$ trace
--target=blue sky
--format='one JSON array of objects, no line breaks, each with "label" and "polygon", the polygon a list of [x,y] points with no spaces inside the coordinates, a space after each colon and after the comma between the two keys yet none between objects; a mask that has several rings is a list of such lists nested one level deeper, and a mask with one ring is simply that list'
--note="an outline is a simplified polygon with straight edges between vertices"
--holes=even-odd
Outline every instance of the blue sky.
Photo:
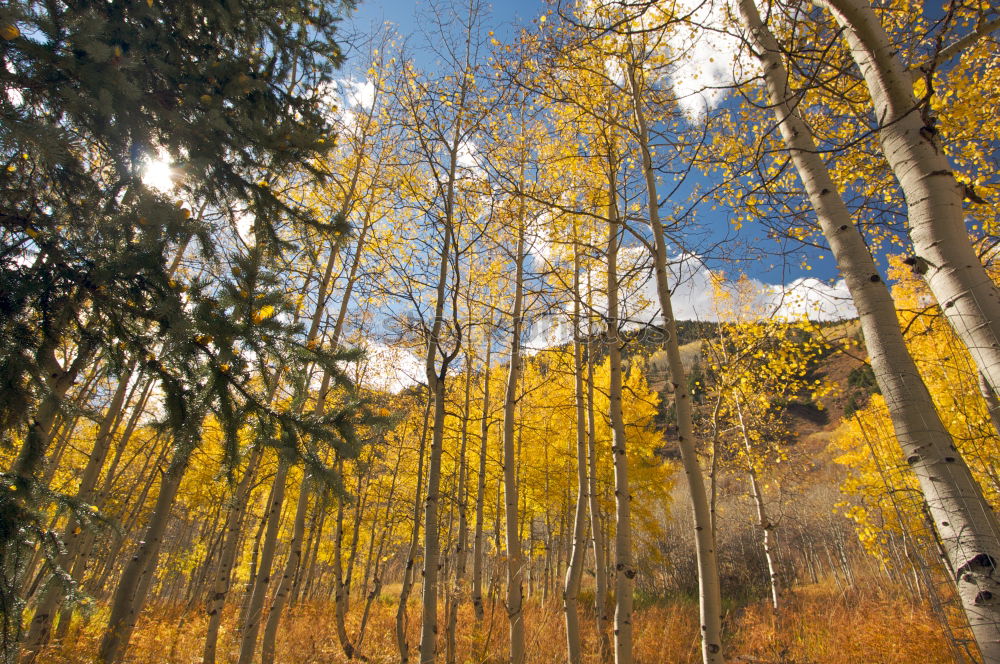
[{"label": "blue sky", "polygon": [[[420,16],[430,11],[433,5],[426,0],[362,0],[354,14],[353,23],[359,30],[374,22],[388,21],[396,24],[402,32],[406,32],[406,26],[413,26]],[[491,25],[487,28],[501,34],[517,23],[526,23],[543,11],[544,3],[539,0],[506,0],[508,1],[489,4]]]},{"label": "blue sky", "polygon": [[[827,253],[812,249],[802,250],[786,256],[753,256],[743,247],[750,245],[777,253],[780,249],[773,241],[762,239],[767,230],[751,224],[734,234],[729,224],[728,217],[720,211],[713,211],[705,204],[697,213],[703,230],[690,249],[703,254],[712,246],[735,235],[739,244],[729,244],[725,247],[741,261],[727,266],[708,255],[710,268],[724,268],[729,276],[734,277],[741,271],[764,282],[789,284],[797,279],[807,277],[829,281],[839,278],[831,256],[827,255],[820,259],[819,254]],[[346,27],[352,32],[363,34],[370,32],[373,26],[390,21],[403,36],[419,32],[419,27],[433,11],[434,3],[428,0],[368,0],[360,3]],[[530,25],[536,17],[548,8],[542,0],[511,0],[492,4],[483,25],[484,29],[494,31],[500,40],[513,35],[515,25]],[[807,271],[801,268],[804,259],[810,264],[811,269]]]}]

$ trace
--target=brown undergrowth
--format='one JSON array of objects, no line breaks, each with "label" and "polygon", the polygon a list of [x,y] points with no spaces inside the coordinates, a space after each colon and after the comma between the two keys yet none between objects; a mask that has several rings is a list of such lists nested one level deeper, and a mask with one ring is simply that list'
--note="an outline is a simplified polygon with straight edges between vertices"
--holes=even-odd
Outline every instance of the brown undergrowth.
[{"label": "brown undergrowth", "polygon": [[[777,616],[764,601],[734,610],[726,617],[727,661],[739,664],[942,664],[955,662],[945,631],[926,604],[887,589],[871,588],[841,592],[833,585],[821,584],[799,589]],[[199,664],[207,622],[202,613],[160,603],[147,610],[138,626],[126,660],[128,664]],[[635,654],[637,664],[700,663],[696,603],[676,601],[643,607],[635,615]],[[295,607],[283,622],[278,641],[277,664],[339,664],[346,661],[336,637],[331,603],[313,602]],[[505,661],[507,632],[503,604],[488,605],[484,621],[477,622],[468,603],[460,609],[457,639],[457,662],[464,664],[500,664]],[[565,661],[565,640],[561,609],[556,602],[529,604],[526,611],[529,663],[544,664]],[[360,650],[372,664],[399,662],[395,639],[395,605],[389,596],[375,603]],[[46,651],[44,661],[53,664],[81,664],[90,663],[99,643],[101,616],[96,614],[89,622],[75,625],[67,641]],[[238,644],[234,612],[228,613],[220,637],[219,664],[235,663]],[[600,663],[591,613],[583,612],[583,638],[587,664]],[[412,660],[418,639],[419,607],[413,604],[409,612],[409,640]],[[356,637],[362,606],[352,606],[348,630]],[[444,662],[442,637],[440,661]]]}]

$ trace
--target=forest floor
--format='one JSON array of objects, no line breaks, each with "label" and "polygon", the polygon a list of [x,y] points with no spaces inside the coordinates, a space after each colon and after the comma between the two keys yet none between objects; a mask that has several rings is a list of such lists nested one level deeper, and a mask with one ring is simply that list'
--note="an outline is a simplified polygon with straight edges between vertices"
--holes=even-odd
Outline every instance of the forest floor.
[{"label": "forest floor", "polygon": [[[943,664],[956,661],[945,630],[927,605],[891,588],[874,586],[841,592],[833,583],[799,587],[777,618],[766,601],[732,610],[725,621],[727,661],[738,664]],[[161,603],[147,609],[134,635],[126,662],[130,664],[199,664],[207,622],[203,613]],[[697,626],[697,605],[689,600],[645,605],[635,615],[635,664],[700,663]],[[316,602],[300,605],[284,621],[278,639],[276,664],[338,664],[346,661],[336,636],[332,603]],[[456,661],[465,664],[501,664],[505,661],[507,628],[502,604],[488,605],[484,622],[477,623],[467,602],[459,611]],[[565,661],[563,620],[559,604],[530,604],[526,611],[528,663],[545,664]],[[361,651],[372,664],[399,662],[394,633],[396,606],[388,594],[374,604]],[[102,615],[94,615],[89,624],[75,628],[65,643],[48,649],[43,660],[48,664],[81,664],[91,661],[99,643]],[[228,615],[220,639],[219,664],[235,663],[238,644],[233,615]],[[591,613],[583,617],[585,663],[594,664],[600,662]],[[413,604],[408,612],[411,656],[419,638],[419,605]],[[362,606],[352,607],[348,628],[355,635]],[[439,643],[443,658],[444,640]]]}]

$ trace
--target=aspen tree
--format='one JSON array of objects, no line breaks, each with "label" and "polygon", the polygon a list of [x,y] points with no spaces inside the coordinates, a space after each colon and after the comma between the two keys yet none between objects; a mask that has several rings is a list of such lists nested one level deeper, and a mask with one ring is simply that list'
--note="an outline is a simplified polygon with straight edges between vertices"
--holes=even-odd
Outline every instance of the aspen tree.
[{"label": "aspen tree", "polygon": [[987,273],[967,234],[962,203],[964,186],[957,181],[953,169],[936,136],[937,130],[925,117],[921,103],[914,96],[912,75],[903,64],[873,8],[863,0],[822,0],[819,4],[827,8],[842,28],[852,56],[865,79],[871,98],[883,151],[906,197],[909,233],[916,256],[926,268],[924,278],[950,323],[964,343],[994,392],[1000,394],[1000,291]]},{"label": "aspen tree", "polygon": [[[464,401],[460,416],[460,444],[458,454],[459,467],[458,472],[456,504],[459,520],[457,541],[455,545],[456,562],[453,577],[453,582],[449,590],[446,615],[446,663],[452,664],[456,662],[458,612],[466,569],[468,549],[467,486],[468,470],[467,455],[469,432],[471,397],[471,383],[473,371],[471,364],[473,358],[467,349],[466,354],[464,385]],[[469,328],[473,323],[472,304],[467,292],[466,299],[466,307],[469,312]]]},{"label": "aspen tree", "polygon": [[409,661],[409,646],[406,635],[406,617],[407,604],[414,580],[418,547],[420,542],[420,536],[422,493],[427,437],[429,429],[432,402],[428,394],[425,404],[420,435],[412,520],[412,527],[409,545],[406,554],[404,565],[404,571],[395,620],[396,640],[401,662],[405,663]]},{"label": "aspen tree", "polygon": [[574,511],[571,550],[564,583],[564,607],[567,637],[567,657],[569,664],[581,664],[581,642],[578,611],[578,597],[581,583],[586,546],[588,478],[587,473],[587,438],[585,406],[580,277],[581,265],[579,244],[576,224],[574,224],[573,251],[573,302],[572,306],[574,395],[576,414],[577,499]]},{"label": "aspen tree", "polygon": [[482,621],[484,617],[482,587],[485,540],[484,535],[484,513],[487,475],[487,458],[490,422],[490,384],[492,349],[493,321],[492,313],[486,325],[483,339],[485,347],[482,380],[483,389],[481,413],[476,494],[475,521],[473,543],[473,567],[471,597],[477,621]]},{"label": "aspen tree", "polygon": [[957,592],[985,660],[1000,661],[1000,585],[993,579],[994,563],[1000,555],[997,520],[938,416],[929,393],[905,345],[895,314],[894,303],[854,222],[816,148],[811,132],[796,110],[779,44],[761,19],[754,0],[740,0],[740,16],[760,60],[769,98],[775,109],[779,130],[794,162],[859,313],[871,363],[879,386],[886,399],[897,439],[920,486],[951,568],[960,572],[956,577]]},{"label": "aspen tree", "polygon": [[678,442],[691,499],[698,569],[703,663],[710,664],[723,661],[721,638],[722,605],[712,517],[700,464],[697,457],[691,398],[685,369],[681,360],[676,322],[674,317],[667,274],[666,240],[659,212],[659,200],[643,100],[644,73],[633,58],[635,46],[630,43],[629,61],[623,64],[628,84],[635,121],[635,136],[640,152],[647,197],[646,209],[653,238],[654,277],[663,327],[666,333],[665,346],[678,424]]},{"label": "aspen tree", "polygon": [[515,452],[515,408],[517,404],[518,385],[521,368],[521,336],[523,332],[524,280],[524,256],[525,252],[523,206],[521,202],[521,217],[514,221],[516,236],[514,287],[511,316],[511,345],[508,363],[508,373],[503,405],[503,421],[502,438],[507,590],[507,609],[510,633],[510,645],[509,662],[513,664],[525,664],[525,633],[523,609],[524,575],[526,565],[521,548],[518,513],[519,509],[518,489],[516,477],[517,456]]},{"label": "aspen tree", "polygon": [[611,449],[614,466],[614,486],[616,510],[616,526],[614,556],[615,584],[615,664],[630,664],[633,660],[633,588],[636,571],[632,559],[632,545],[630,516],[631,504],[628,469],[629,463],[622,400],[621,336],[620,338],[618,255],[620,239],[624,225],[618,213],[618,192],[616,183],[618,166],[612,155],[608,157],[608,240],[606,254],[607,265],[606,296],[607,300],[606,331],[608,346],[610,374],[609,394],[609,416],[612,433]]},{"label": "aspen tree", "polygon": [[[447,50],[444,64],[451,70],[434,79],[418,75],[411,63],[404,63],[399,89],[405,109],[405,142],[425,189],[404,192],[416,199],[406,205],[417,209],[415,222],[429,232],[419,239],[427,251],[420,259],[429,262],[424,281],[429,292],[429,305],[425,312],[423,299],[416,295],[411,274],[403,277],[410,292],[423,348],[423,370],[432,406],[424,506],[422,614],[420,662],[426,664],[437,660],[437,613],[439,578],[442,563],[440,518],[442,457],[445,428],[448,368],[463,348],[464,322],[457,317],[462,258],[467,249],[462,229],[466,219],[478,216],[476,200],[469,200],[472,170],[461,162],[470,148],[472,136],[479,128],[479,109],[476,105],[479,42],[477,33],[482,10],[477,0],[471,0],[455,21],[455,36],[441,18],[436,28],[456,46]],[[400,634],[401,650],[405,641]]]}]

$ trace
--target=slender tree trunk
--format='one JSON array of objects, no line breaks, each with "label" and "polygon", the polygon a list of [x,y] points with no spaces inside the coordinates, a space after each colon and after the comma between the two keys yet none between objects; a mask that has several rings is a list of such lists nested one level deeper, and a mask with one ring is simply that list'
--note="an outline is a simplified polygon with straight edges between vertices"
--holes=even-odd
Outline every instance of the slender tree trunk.
[{"label": "slender tree trunk", "polygon": [[317,563],[319,555],[319,550],[326,521],[328,501],[326,493],[318,497],[318,506],[314,515],[310,539],[306,547],[306,558],[303,562],[303,572],[297,580],[296,584],[293,588],[293,594],[290,601],[293,606],[301,600],[311,598],[316,577]]},{"label": "slender tree trunk", "polygon": [[795,101],[787,86],[787,77],[778,43],[762,21],[752,0],[740,0],[740,13],[761,60],[771,101],[778,118],[779,129],[792,157],[857,308],[876,380],[884,397],[902,452],[917,478],[948,563],[956,572],[957,591],[985,662],[1000,662],[1000,585],[994,577],[1000,546],[996,517],[939,418],[928,391],[903,340],[890,295],[825,166],[816,150],[811,131],[795,110]]},{"label": "slender tree trunk", "polygon": [[412,587],[415,570],[415,561],[420,540],[420,515],[422,500],[421,492],[423,480],[426,445],[432,401],[432,397],[428,393],[428,399],[425,405],[418,455],[417,477],[412,518],[413,522],[410,544],[407,553],[404,572],[396,615],[396,636],[401,664],[406,664],[409,660],[409,648],[406,632],[407,604]]},{"label": "slender tree trunk", "polygon": [[924,278],[950,324],[963,342],[995,393],[1000,393],[1000,292],[984,268],[968,236],[963,208],[964,187],[956,179],[950,163],[936,136],[937,132],[932,121],[926,120],[922,104],[915,99],[911,76],[870,5],[862,0],[821,0],[842,27],[852,55],[866,81],[873,103],[884,153],[903,190],[907,205],[910,235]]},{"label": "slender tree trunk", "polygon": [[523,590],[525,563],[521,549],[518,520],[519,496],[516,476],[517,460],[515,453],[515,411],[521,359],[520,349],[522,328],[524,239],[523,228],[518,228],[512,320],[511,347],[508,369],[508,377],[504,402],[503,437],[503,465],[505,523],[507,558],[507,608],[510,630],[510,664],[523,664],[525,660],[525,641],[523,607]]},{"label": "slender tree trunk", "polygon": [[145,533],[135,553],[126,565],[112,601],[107,629],[101,643],[97,660],[102,664],[113,664],[123,657],[139,615],[143,607],[154,574],[163,536],[183,477],[200,431],[200,420],[194,431],[187,430],[178,434],[182,439],[177,442],[169,467],[163,475],[158,496]]},{"label": "slender tree trunk", "polygon": [[243,592],[243,598],[241,605],[239,619],[237,624],[241,626],[246,623],[252,593],[258,570],[258,562],[260,555],[261,544],[264,537],[264,533],[269,522],[267,514],[274,496],[274,485],[272,481],[265,503],[265,511],[259,520],[253,539],[253,544],[251,548],[251,554],[248,568],[249,574]]},{"label": "slender tree trunk", "polygon": [[609,397],[609,417],[612,436],[612,455],[614,466],[616,514],[615,561],[615,664],[630,664],[633,660],[632,618],[633,614],[633,591],[635,572],[631,551],[630,494],[628,478],[628,461],[624,417],[622,406],[622,381],[621,350],[617,261],[621,222],[618,215],[614,172],[609,159],[608,185],[609,204],[608,213],[607,282],[606,288],[607,306],[607,333],[610,372]]},{"label": "slender tree trunk", "polygon": [[[595,568],[595,610],[598,646],[602,661],[609,659],[611,655],[609,632],[612,620],[610,609],[608,586],[608,569],[605,542],[597,481],[596,421],[595,402],[594,350],[593,346],[594,342],[592,338],[588,340],[587,357],[587,444],[588,466],[588,509],[590,517],[591,537]],[[592,336],[588,328],[588,335]]]},{"label": "slender tree trunk", "polygon": [[[458,145],[456,140],[451,147],[450,161],[451,167],[448,178],[445,208],[444,238],[441,253],[436,287],[434,319],[429,331],[425,364],[425,373],[432,402],[431,444],[428,465],[424,517],[424,552],[420,654],[420,664],[431,664],[435,661],[437,648],[437,597],[440,566],[439,512],[441,467],[446,409],[446,380],[448,365],[454,354],[446,355],[442,344],[442,334],[444,330],[444,310],[448,284],[449,262],[453,239],[455,174]],[[438,368],[438,355],[443,356]]]},{"label": "slender tree trunk", "polygon": [[[345,582],[343,570],[344,509],[344,499],[342,495],[338,500],[338,506],[335,519],[334,550],[332,559],[335,593],[334,598],[335,620],[336,631],[344,654],[349,659],[353,659],[356,653],[346,629],[347,595],[349,591],[349,584]],[[338,462],[338,467],[342,469],[342,462]]]},{"label": "slender tree trunk", "polygon": [[587,507],[587,440],[584,387],[583,382],[583,349],[581,337],[581,309],[579,244],[574,242],[573,311],[574,394],[576,413],[577,496],[574,515],[571,553],[565,578],[564,593],[564,605],[567,639],[567,659],[569,664],[580,664],[582,655],[578,608],[578,600],[586,551]]},{"label": "slender tree trunk", "polygon": [[467,463],[466,458],[471,398],[471,380],[472,374],[471,363],[467,363],[465,374],[464,404],[461,421],[458,480],[456,502],[458,514],[458,535],[455,553],[456,559],[447,620],[447,639],[446,660],[448,664],[454,664],[457,656],[456,635],[458,612],[462,591],[462,584],[465,577],[468,547],[467,488]]},{"label": "slender tree trunk", "polygon": [[262,454],[259,447],[252,452],[243,476],[233,495],[233,503],[228,507],[221,557],[207,606],[207,613],[209,620],[201,664],[215,664],[219,630],[226,598],[230,590],[232,573],[237,554],[246,507]]},{"label": "slender tree trunk", "polygon": [[781,583],[778,576],[778,567],[776,563],[776,554],[774,549],[772,532],[774,527],[767,516],[765,501],[753,461],[753,449],[744,416],[742,405],[739,396],[735,396],[735,403],[739,425],[747,457],[747,471],[751,492],[751,496],[754,501],[758,519],[758,524],[761,529],[762,535],[761,543],[768,569],[768,574],[773,610],[778,611],[780,607]]},{"label": "slender tree trunk", "polygon": [[482,621],[484,617],[483,597],[482,592],[484,552],[485,539],[483,534],[484,528],[484,508],[486,488],[487,452],[490,410],[490,381],[492,346],[492,320],[491,320],[485,337],[486,349],[483,373],[483,389],[482,416],[480,426],[479,466],[477,480],[475,527],[473,545],[472,601],[477,621]]},{"label": "slender tree trunk", "polygon": [[432,417],[431,445],[428,463],[426,496],[424,502],[424,554],[422,600],[422,623],[420,647],[420,664],[432,664],[436,657],[438,576],[440,571],[440,549],[438,513],[440,498],[441,461],[446,410],[444,381],[435,374],[431,391],[433,400]]},{"label": "slender tree trunk", "polygon": [[[368,593],[364,611],[360,622],[356,644],[359,651],[362,647],[371,607],[374,601],[378,598],[382,588],[382,563],[386,542],[390,532],[394,530],[395,521],[392,517],[395,506],[393,500],[395,495],[400,468],[403,456],[403,448],[402,443],[399,449],[395,466],[392,472],[389,490],[387,495],[381,533],[378,546],[374,558],[374,564],[372,588]],[[374,541],[374,522],[372,541]],[[406,440],[404,435],[401,440]],[[372,558],[371,553],[368,558]]]},{"label": "slender tree trunk", "polygon": [[271,498],[265,518],[266,526],[253,586],[248,598],[244,619],[240,631],[240,647],[238,664],[251,664],[254,658],[265,599],[270,582],[280,523],[290,463],[284,456],[279,454],[279,463],[272,483]]},{"label": "slender tree trunk", "polygon": [[365,482],[366,476],[359,473],[357,491],[356,489],[357,501],[353,519],[350,551],[348,555],[344,581],[345,586],[343,603],[345,616],[350,611],[351,592],[353,587],[353,576],[357,558],[358,546],[360,539],[360,532],[365,510],[367,503],[369,484]]},{"label": "slender tree trunk", "polygon": [[647,210],[654,241],[654,274],[663,324],[667,337],[665,343],[678,426],[678,445],[692,503],[693,522],[699,577],[699,588],[703,662],[707,664],[720,664],[724,661],[721,651],[721,628],[722,604],[715,545],[712,529],[713,521],[700,464],[697,455],[691,402],[686,375],[680,356],[679,343],[667,274],[665,237],[660,219],[655,172],[653,168],[648,129],[644,115],[639,78],[643,73],[632,63],[625,67],[631,94],[645,179],[647,196]]},{"label": "slender tree trunk", "polygon": [[276,639],[281,615],[292,585],[295,574],[302,556],[306,518],[308,510],[311,482],[310,478],[305,472],[300,486],[288,555],[279,582],[272,599],[262,640],[261,651],[261,664],[274,664]]}]

